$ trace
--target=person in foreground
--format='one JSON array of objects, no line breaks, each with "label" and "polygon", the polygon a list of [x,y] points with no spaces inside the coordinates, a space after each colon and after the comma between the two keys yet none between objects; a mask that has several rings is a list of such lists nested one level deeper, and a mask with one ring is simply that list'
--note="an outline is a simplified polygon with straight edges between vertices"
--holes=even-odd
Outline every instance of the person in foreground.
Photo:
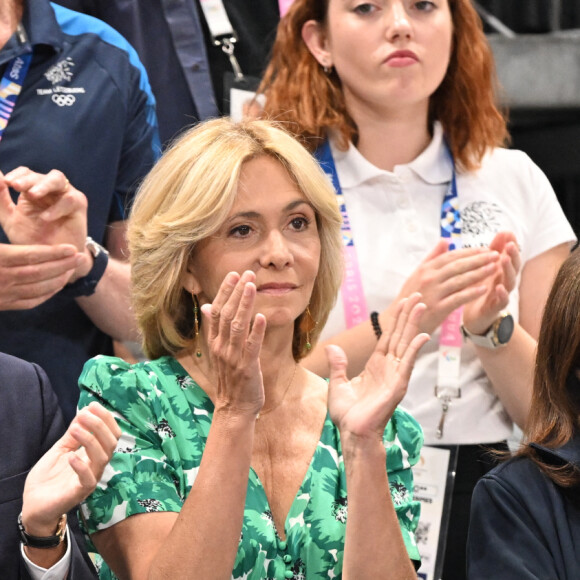
[{"label": "person in foreground", "polygon": [[578,315],[580,311],[580,251],[576,250],[561,266],[546,304],[539,337],[530,415],[525,431],[525,442],[510,460],[497,467],[480,480],[474,491],[468,543],[468,576],[470,580],[493,578],[499,580],[538,580],[543,579],[572,580],[578,578],[580,567],[580,327]]},{"label": "person in foreground", "polygon": [[56,396],[44,371],[36,365],[0,352],[0,438],[7,443],[6,452],[0,454],[0,568],[2,580],[62,580],[84,580],[97,577],[95,569],[87,554],[85,543],[78,526],[73,508],[94,489],[112,453],[121,432],[111,414],[95,402],[78,414],[66,430]]},{"label": "person in foreground", "polygon": [[[345,223],[344,243],[348,266],[339,301],[333,308],[319,342],[303,365],[324,377],[329,372],[324,347],[332,343],[343,347],[349,361],[349,377],[359,373],[376,344],[375,327],[382,326],[401,297],[420,291],[427,308],[420,327],[433,338],[419,354],[403,404],[422,425],[426,444],[458,447],[458,458],[443,578],[447,580],[465,579],[465,550],[471,494],[476,481],[492,465],[479,445],[508,449],[505,440],[511,436],[514,422],[523,427],[530,404],[533,363],[541,312],[554,277],[575,236],[545,175],[524,153],[503,148],[508,136],[505,119],[496,105],[493,56],[471,0],[380,0],[368,2],[337,0],[295,0],[279,26],[271,60],[262,83],[266,115],[281,121],[312,149],[333,180]],[[370,312],[378,313],[373,325]]]},{"label": "person in foreground", "polygon": [[143,335],[144,350],[153,360],[130,366],[121,360],[102,356],[88,361],[80,378],[82,407],[97,399],[118,414],[123,440],[98,488],[81,507],[94,545],[118,578],[253,578],[416,578],[413,565],[419,558],[414,538],[420,507],[412,498],[412,466],[418,459],[423,437],[418,423],[397,405],[404,395],[417,351],[429,338],[417,330],[424,308],[417,293],[399,303],[361,374],[350,382],[345,375],[347,360],[340,347],[327,348],[331,371],[328,382],[305,370],[299,363],[317,338],[335,298],[341,279],[340,217],[330,185],[307,151],[280,129],[262,120],[238,125],[221,118],[191,129],[161,158],[140,189],[131,215],[128,236],[130,249],[135,312]]}]

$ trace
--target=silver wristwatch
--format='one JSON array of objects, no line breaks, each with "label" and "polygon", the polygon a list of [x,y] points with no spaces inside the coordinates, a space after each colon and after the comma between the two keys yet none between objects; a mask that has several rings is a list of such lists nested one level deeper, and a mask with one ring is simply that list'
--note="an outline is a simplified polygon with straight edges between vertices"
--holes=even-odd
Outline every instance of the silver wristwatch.
[{"label": "silver wristwatch", "polygon": [[470,332],[462,325],[461,330],[465,338],[470,340],[474,344],[478,346],[491,349],[495,349],[506,345],[511,338],[514,328],[514,320],[511,314],[503,311],[489,329],[482,335],[477,335]]}]

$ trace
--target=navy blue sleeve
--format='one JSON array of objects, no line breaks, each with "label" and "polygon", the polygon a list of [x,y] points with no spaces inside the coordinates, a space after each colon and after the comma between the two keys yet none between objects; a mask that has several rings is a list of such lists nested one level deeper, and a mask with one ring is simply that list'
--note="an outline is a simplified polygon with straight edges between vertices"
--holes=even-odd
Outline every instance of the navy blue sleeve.
[{"label": "navy blue sleeve", "polygon": [[[473,492],[467,548],[467,580],[556,580],[558,576],[553,557],[548,547],[554,539],[545,537],[551,532],[554,536],[554,528],[550,524],[549,504],[536,496],[531,489],[523,489],[521,495],[518,489],[500,478],[488,474],[478,482]],[[530,497],[536,497],[533,514],[529,502]],[[531,492],[526,499],[526,491]],[[532,479],[530,488],[534,487]]]}]

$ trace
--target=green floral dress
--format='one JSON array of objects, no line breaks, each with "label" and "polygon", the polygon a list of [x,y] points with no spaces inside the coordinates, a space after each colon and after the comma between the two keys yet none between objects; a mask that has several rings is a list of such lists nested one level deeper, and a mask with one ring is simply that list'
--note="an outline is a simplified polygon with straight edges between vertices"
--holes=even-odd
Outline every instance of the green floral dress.
[{"label": "green floral dress", "polygon": [[[116,358],[99,356],[87,362],[79,381],[81,386],[80,409],[96,399],[114,412],[123,433],[111,462],[107,467],[97,488],[80,508],[88,533],[106,528],[134,514],[159,511],[179,512],[196,478],[213,416],[213,403],[175,359],[168,357],[133,365]],[[324,578],[341,578],[347,511],[346,479],[338,430],[327,415],[320,438],[306,475],[289,511],[285,524],[286,541],[282,541],[277,533],[264,489],[256,473],[250,469],[243,525],[232,578],[252,580],[290,578],[304,580]],[[421,428],[409,414],[398,408],[387,426],[384,437],[391,494],[410,559],[420,561],[414,538],[420,507],[412,498],[413,485],[411,467],[418,460],[423,438]],[[116,578],[103,563],[99,572],[101,579]]]}]

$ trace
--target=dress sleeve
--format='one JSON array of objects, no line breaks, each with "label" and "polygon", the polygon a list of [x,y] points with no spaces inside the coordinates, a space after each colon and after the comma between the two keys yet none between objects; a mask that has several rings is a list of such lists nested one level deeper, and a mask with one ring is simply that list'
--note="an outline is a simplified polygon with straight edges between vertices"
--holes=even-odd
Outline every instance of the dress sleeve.
[{"label": "dress sleeve", "polygon": [[418,524],[420,512],[420,502],[413,499],[413,481],[412,466],[418,462],[423,442],[423,432],[420,426],[412,416],[402,408],[398,407],[387,425],[383,438],[387,453],[387,470],[391,496],[396,512],[407,551],[411,560],[420,562],[420,557],[415,538],[415,531]]},{"label": "dress sleeve", "polygon": [[[469,580],[537,580],[559,577],[552,556],[547,548],[547,542],[541,538],[544,532],[519,496],[510,485],[492,473],[485,476],[478,482],[473,492],[467,548],[467,567]],[[549,531],[555,531],[548,526]],[[549,521],[548,514],[545,522]]]},{"label": "dress sleeve", "polygon": [[178,477],[167,458],[164,441],[176,435],[157,418],[163,391],[159,376],[142,366],[131,366],[119,358],[99,356],[87,362],[79,380],[81,390],[79,409],[96,400],[113,413],[122,431],[117,447],[96,489],[81,506],[81,514],[86,530],[90,533],[107,528],[134,514],[159,511],[170,511],[179,512],[182,506],[182,499],[178,491]]}]

